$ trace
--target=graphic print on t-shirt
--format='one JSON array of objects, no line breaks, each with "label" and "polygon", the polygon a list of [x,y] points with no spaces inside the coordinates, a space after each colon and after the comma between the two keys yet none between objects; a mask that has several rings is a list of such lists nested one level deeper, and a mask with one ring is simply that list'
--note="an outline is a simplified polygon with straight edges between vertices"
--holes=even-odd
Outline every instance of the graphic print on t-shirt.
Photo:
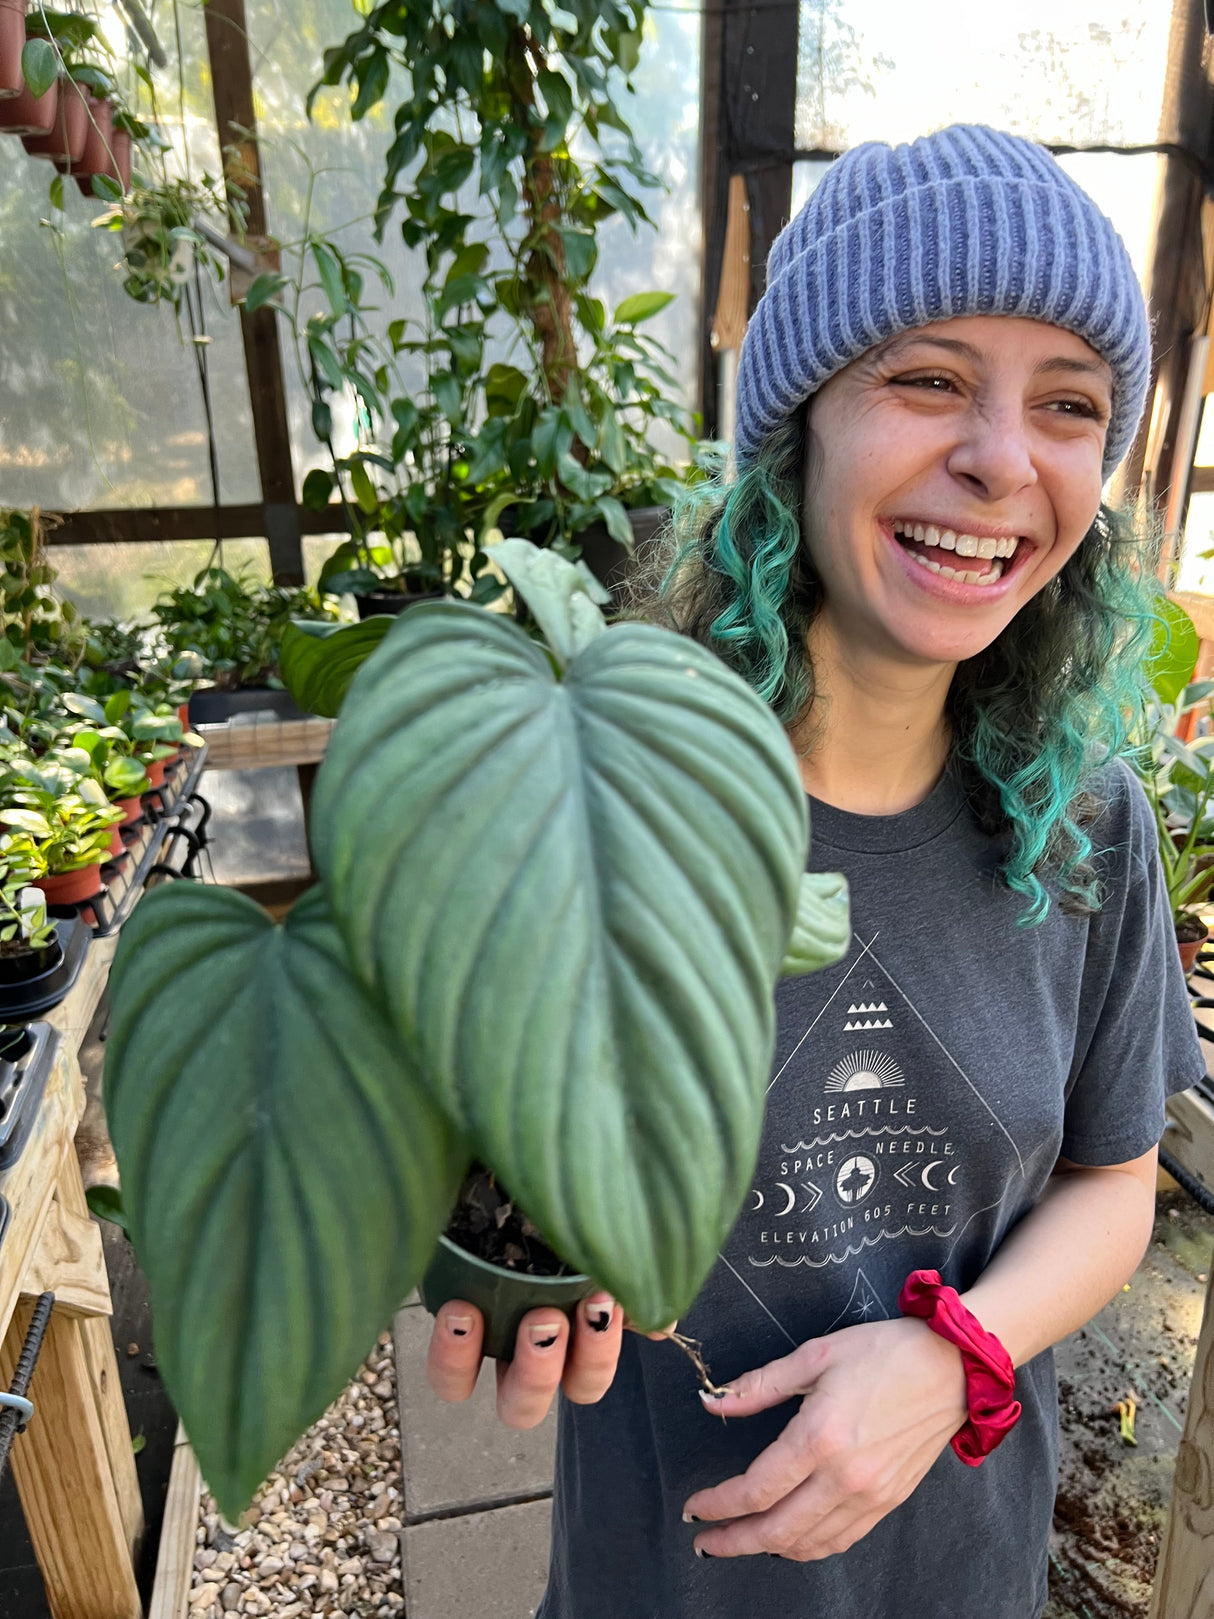
[{"label": "graphic print on t-shirt", "polygon": [[[751,1195],[724,1255],[725,1264],[764,1308],[775,1302],[762,1274],[801,1269],[834,1271],[847,1291],[814,1289],[819,1307],[835,1302],[837,1327],[893,1314],[885,1261],[877,1264],[876,1282],[849,1262],[898,1242],[917,1250],[891,1268],[901,1277],[917,1264],[941,1265],[981,1209],[974,1206],[974,1190],[981,1186],[985,1205],[1025,1171],[1020,1149],[987,1093],[997,1089],[988,1066],[980,1086],[915,1003],[913,986],[896,979],[875,951],[877,933],[864,942],[858,935],[841,976],[802,1030],[781,1028],[781,1051],[768,1096],[768,1124]],[[965,1023],[965,1008],[951,1007],[950,1013]],[[930,1000],[941,1006],[938,983]]]}]

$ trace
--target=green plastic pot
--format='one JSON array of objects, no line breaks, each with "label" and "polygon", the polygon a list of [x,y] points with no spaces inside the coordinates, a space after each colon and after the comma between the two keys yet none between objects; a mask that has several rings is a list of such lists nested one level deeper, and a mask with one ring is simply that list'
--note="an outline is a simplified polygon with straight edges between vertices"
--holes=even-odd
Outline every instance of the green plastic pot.
[{"label": "green plastic pot", "polygon": [[577,1304],[595,1288],[589,1276],[577,1274],[554,1277],[535,1276],[511,1271],[477,1258],[443,1236],[420,1285],[424,1306],[433,1315],[449,1300],[460,1299],[478,1307],[485,1320],[483,1352],[486,1357],[507,1361],[513,1358],[517,1331],[524,1314],[535,1308],[554,1305],[572,1319]]}]

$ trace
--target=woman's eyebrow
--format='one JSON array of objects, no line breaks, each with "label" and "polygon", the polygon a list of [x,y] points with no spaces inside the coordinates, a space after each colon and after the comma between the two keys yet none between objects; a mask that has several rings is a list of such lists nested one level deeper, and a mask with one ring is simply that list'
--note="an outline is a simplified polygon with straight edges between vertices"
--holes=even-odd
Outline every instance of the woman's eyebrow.
[{"label": "woman's eyebrow", "polygon": [[1035,368],[1035,374],[1055,372],[1077,373],[1093,375],[1111,383],[1111,369],[1105,361],[1098,357],[1088,360],[1074,357],[1056,356],[1040,362]]}]

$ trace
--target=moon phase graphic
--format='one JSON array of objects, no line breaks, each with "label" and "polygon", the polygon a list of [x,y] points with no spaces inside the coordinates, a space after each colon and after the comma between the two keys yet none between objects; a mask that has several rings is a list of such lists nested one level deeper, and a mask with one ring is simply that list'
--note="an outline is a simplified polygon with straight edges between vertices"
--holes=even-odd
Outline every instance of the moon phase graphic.
[{"label": "moon phase graphic", "polygon": [[858,1051],[839,1062],[828,1077],[824,1088],[827,1093],[891,1088],[905,1085],[905,1077],[898,1064],[888,1054],[872,1051]]},{"label": "moon phase graphic", "polygon": [[786,1183],[776,1183],[776,1189],[785,1193],[787,1198],[786,1207],[772,1211],[777,1216],[785,1216],[791,1213],[796,1201],[796,1196],[791,1187]]},{"label": "moon phase graphic", "polygon": [[750,1212],[757,1212],[764,1206],[764,1195],[761,1190],[754,1188],[752,1191],[757,1200]]},{"label": "moon phase graphic", "polygon": [[956,1182],[956,1177],[961,1166],[957,1163],[947,1176],[947,1185],[954,1186]]},{"label": "moon phase graphic", "polygon": [[933,1184],[930,1178],[932,1171],[942,1166],[942,1160],[937,1159],[925,1165],[922,1171],[921,1177],[922,1185],[930,1191],[936,1192],[940,1189]]}]

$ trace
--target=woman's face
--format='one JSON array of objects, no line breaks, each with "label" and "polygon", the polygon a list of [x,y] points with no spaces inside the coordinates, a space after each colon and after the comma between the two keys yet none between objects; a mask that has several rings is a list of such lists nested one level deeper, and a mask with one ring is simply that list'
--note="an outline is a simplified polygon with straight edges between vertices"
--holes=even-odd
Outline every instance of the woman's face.
[{"label": "woman's face", "polygon": [[1102,484],[1102,457],[1112,398],[1111,369],[1082,338],[1061,329],[1023,318],[982,316],[953,319],[900,334],[867,353],[826,383],[810,403],[805,515],[808,547],[824,587],[824,613],[843,643],[922,662],[955,663],[976,654],[996,638],[1020,608],[1055,576],[1082,541],[1098,510]]}]

